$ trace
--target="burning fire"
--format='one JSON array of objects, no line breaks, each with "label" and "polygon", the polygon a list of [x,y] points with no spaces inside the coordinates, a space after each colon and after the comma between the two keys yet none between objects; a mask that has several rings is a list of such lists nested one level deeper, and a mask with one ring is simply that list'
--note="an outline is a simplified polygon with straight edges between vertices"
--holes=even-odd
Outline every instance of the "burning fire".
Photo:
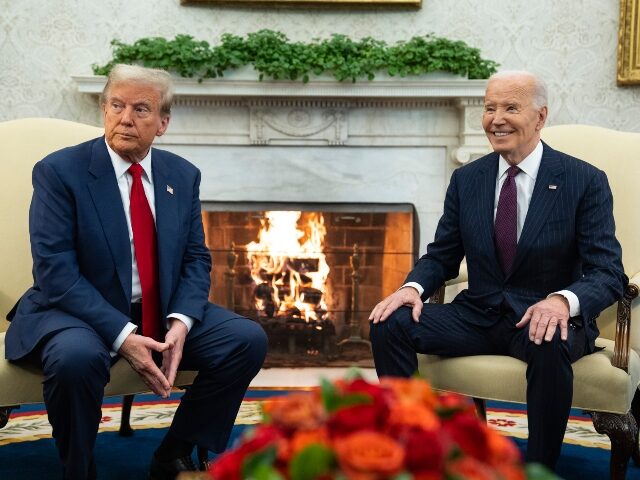
[{"label": "burning fire", "polygon": [[259,315],[276,317],[283,316],[303,318],[307,323],[311,320],[324,320],[327,314],[327,307],[323,298],[330,269],[323,254],[324,238],[326,234],[322,213],[310,213],[307,224],[301,229],[297,225],[302,213],[295,211],[267,211],[264,216],[257,242],[252,242],[246,245],[248,259],[251,266],[251,275],[256,284],[256,305]]}]

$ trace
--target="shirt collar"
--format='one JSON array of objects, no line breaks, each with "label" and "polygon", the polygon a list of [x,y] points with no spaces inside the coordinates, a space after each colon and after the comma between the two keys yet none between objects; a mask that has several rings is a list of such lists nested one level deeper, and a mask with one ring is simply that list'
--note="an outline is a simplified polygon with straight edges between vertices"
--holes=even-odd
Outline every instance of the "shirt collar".
[{"label": "shirt collar", "polygon": [[[540,140],[533,151],[522,161],[517,165],[520,169],[523,172],[534,180],[536,180],[538,171],[540,166],[543,152],[543,146]],[[510,166],[510,165],[501,155],[499,158],[499,163],[498,178],[502,177]]]},{"label": "shirt collar", "polygon": [[[126,173],[131,164],[131,163],[121,158],[109,145],[105,138],[105,142],[117,179]],[[139,163],[143,169],[144,174],[148,182],[152,184],[151,155],[151,147],[143,160]]]}]

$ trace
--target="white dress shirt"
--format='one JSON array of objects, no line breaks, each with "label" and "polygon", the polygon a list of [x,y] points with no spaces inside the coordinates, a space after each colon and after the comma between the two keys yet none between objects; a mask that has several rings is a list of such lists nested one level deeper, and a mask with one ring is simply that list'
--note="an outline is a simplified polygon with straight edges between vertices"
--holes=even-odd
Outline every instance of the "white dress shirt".
[{"label": "white dress shirt", "polygon": [[[134,246],[130,210],[130,193],[133,180],[132,176],[127,173],[131,163],[121,158],[104,140],[107,148],[115,173],[123,205],[128,227],[132,264],[132,290],[131,303],[141,302],[142,293]],[[142,183],[151,212],[155,222],[155,198],[151,165],[151,148],[147,155],[140,163],[143,170]],[[136,325],[129,322],[120,333],[112,345],[112,356],[117,352],[128,335],[136,330]],[[170,327],[168,318],[175,318],[183,322],[189,332],[195,320],[183,314],[171,313],[167,318],[166,328]]]},{"label": "white dress shirt", "polygon": [[[542,142],[539,141],[537,145],[531,153],[517,165],[522,171],[514,177],[517,190],[517,239],[519,240],[524,224],[533,192],[539,168],[542,160],[543,148]],[[507,171],[510,165],[501,155],[499,158],[498,173],[496,181],[494,208],[494,220],[496,215],[499,197],[501,188],[507,176]],[[570,316],[573,317],[580,315],[580,307],[579,300],[575,294],[568,290],[562,290],[551,294],[548,296],[558,294],[564,297],[569,303]],[[424,288],[419,284],[415,282],[408,282],[400,288],[412,287],[418,291],[421,296],[424,292]]]}]

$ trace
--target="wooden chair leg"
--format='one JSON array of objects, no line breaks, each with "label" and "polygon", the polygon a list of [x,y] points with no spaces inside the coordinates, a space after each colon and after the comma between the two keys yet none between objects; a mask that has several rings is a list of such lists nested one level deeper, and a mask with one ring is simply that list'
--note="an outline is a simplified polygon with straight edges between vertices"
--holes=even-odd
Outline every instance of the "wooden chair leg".
[{"label": "wooden chair leg", "polygon": [[473,399],[475,406],[477,414],[485,423],[487,421],[486,406],[486,402],[484,399],[476,398],[474,397]]},{"label": "wooden chair leg", "polygon": [[199,446],[198,445],[197,450],[198,466],[201,471],[207,471],[209,466],[208,461],[208,451],[205,447]]},{"label": "wooden chair leg", "polygon": [[[632,400],[631,412],[636,422],[636,425],[640,425],[640,390],[636,390],[633,401]],[[638,431],[640,428],[637,429],[634,443],[632,457],[635,465],[640,467],[640,453],[639,436]]]},{"label": "wooden chair leg", "polygon": [[130,416],[133,402],[135,395],[123,395],[121,418],[121,422],[119,431],[119,435],[124,437],[128,437],[132,436],[134,432],[130,425]]},{"label": "wooden chair leg", "polygon": [[631,412],[623,415],[619,414],[596,412],[589,412],[592,417],[595,430],[599,433],[608,435],[611,443],[610,480],[624,480],[626,475],[627,467],[630,459],[634,451],[634,443],[637,449],[638,428],[634,417]]},{"label": "wooden chair leg", "polygon": [[11,411],[19,408],[18,404],[13,406],[8,406],[0,407],[0,428],[1,428],[5,427],[9,419]]}]

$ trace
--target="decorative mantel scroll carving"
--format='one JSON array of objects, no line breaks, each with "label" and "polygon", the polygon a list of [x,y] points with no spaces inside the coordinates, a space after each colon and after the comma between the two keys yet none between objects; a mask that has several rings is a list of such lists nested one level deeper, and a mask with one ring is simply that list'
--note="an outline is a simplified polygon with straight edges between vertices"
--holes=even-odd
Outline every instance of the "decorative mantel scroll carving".
[{"label": "decorative mantel scroll carving", "polygon": [[347,140],[346,112],[342,110],[323,109],[284,108],[272,109],[250,107],[250,140],[252,144],[268,144],[274,141],[302,141],[321,142],[331,145],[344,145]]}]

